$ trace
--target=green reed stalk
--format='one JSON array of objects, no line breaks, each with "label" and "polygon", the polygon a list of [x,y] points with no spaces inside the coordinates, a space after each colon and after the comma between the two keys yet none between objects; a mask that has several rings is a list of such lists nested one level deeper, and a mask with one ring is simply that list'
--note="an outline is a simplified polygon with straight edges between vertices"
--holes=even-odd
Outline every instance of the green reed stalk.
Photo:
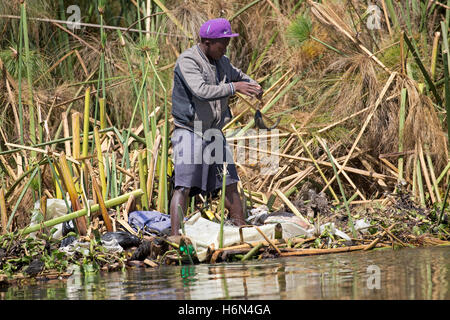
[{"label": "green reed stalk", "polygon": [[426,204],[424,189],[421,170],[420,161],[421,160],[417,159],[416,163],[417,169],[416,167],[417,180],[417,184],[419,191],[420,201],[422,206],[425,206]]},{"label": "green reed stalk", "polygon": [[[279,31],[276,31],[273,36],[269,39],[269,41],[265,47],[262,53],[259,57],[257,61],[255,62],[255,66],[251,68],[251,73],[258,70],[263,60],[270,48],[273,44],[275,40],[279,33]],[[250,70],[250,65],[249,68]]]},{"label": "green reed stalk", "polygon": [[161,152],[161,157],[159,177],[158,204],[158,211],[160,211],[164,208],[165,212],[168,212],[168,186],[167,179],[168,157],[169,133],[168,114],[167,91],[160,77],[158,72],[155,67],[149,54],[146,51],[148,60],[161,87],[164,93],[164,114],[163,137],[163,144]]},{"label": "green reed stalk", "polygon": [[165,105],[164,107],[165,111],[165,115],[163,129],[164,134],[163,135],[163,143],[161,152],[159,178],[158,203],[158,211],[162,212],[163,208],[168,213],[168,207],[167,172],[168,144],[169,140],[168,133],[168,107],[165,100]]},{"label": "green reed stalk", "polygon": [[[62,121],[59,125],[53,138],[56,139],[58,139],[60,134],[63,127]],[[74,102],[71,102],[65,111],[67,115],[69,115],[72,108]],[[80,94],[84,87],[82,86],[80,86],[75,95],[76,98],[79,94]],[[94,75],[96,71],[93,71],[87,78],[88,81]],[[96,113],[95,115],[96,118]],[[96,110],[94,111],[96,112]]]},{"label": "green reed stalk", "polygon": [[132,66],[131,65],[130,59],[128,51],[126,47],[126,44],[122,34],[119,29],[117,31],[120,41],[121,45],[123,49],[125,57],[127,62],[128,68],[132,81],[133,86],[135,93],[136,97],[138,94],[138,90]]},{"label": "green reed stalk", "polygon": [[[148,18],[149,22],[148,20],[147,26],[149,26],[149,28],[145,28],[148,30],[154,32],[156,29],[157,22],[156,18],[158,17],[151,17],[153,18]],[[152,10],[152,0],[147,0],[146,10],[147,14],[146,14],[147,16],[151,14]],[[150,38],[150,34],[148,32],[147,34],[147,38]],[[156,11],[157,11],[159,7],[155,6]]]},{"label": "green reed stalk", "polygon": [[[141,73],[143,74],[145,70],[145,50],[141,50],[140,53]],[[145,46],[145,41],[148,40],[150,39],[150,35],[146,34],[145,40],[144,39],[142,35],[142,32],[139,33],[139,38],[140,42],[138,43],[142,46]],[[148,81],[149,80],[145,79],[144,96],[144,102],[142,103],[146,104],[147,102],[147,85]],[[142,120],[143,122],[146,117],[144,110],[143,112],[144,107],[139,109],[141,115]],[[143,0],[142,5],[142,11],[144,14],[144,18],[146,15],[146,7],[145,0]],[[143,20],[146,27],[147,29],[149,18],[145,19],[147,20]],[[141,21],[140,20],[138,30],[142,31],[141,25]],[[148,103],[146,106],[148,111]],[[144,129],[144,135],[145,133],[145,128]],[[137,17],[140,19],[140,16]],[[145,126],[145,122],[144,121],[144,126]],[[138,12],[140,11],[139,9]]]},{"label": "green reed stalk", "polygon": [[[73,60],[72,56],[69,56],[62,66],[65,66],[66,68],[62,67],[61,70],[65,71],[65,75],[71,80],[75,79],[74,78],[73,65]],[[64,49],[68,52],[70,48],[69,43],[69,35],[61,30],[58,30],[59,37],[60,43],[64,43]],[[66,21],[66,9],[64,5],[64,0],[59,0],[59,8],[60,16],[61,20]]]},{"label": "green reed stalk", "polygon": [[[141,19],[140,4],[140,0],[137,0],[137,18],[138,20],[137,29],[140,31],[142,30],[141,23]],[[143,37],[141,32],[139,32],[139,42],[142,43]]]},{"label": "green reed stalk", "polygon": [[152,79],[152,89],[153,87],[152,94],[152,111],[153,115],[150,120],[151,125],[152,135],[154,137],[156,137],[157,127],[156,105],[156,80],[154,76]]},{"label": "green reed stalk", "polygon": [[104,1],[99,1],[98,9],[100,16],[100,28],[101,50],[101,61],[100,63],[101,69],[102,93],[102,98],[104,99],[106,98],[105,71],[105,55],[106,39],[106,35],[104,32],[103,23]]},{"label": "green reed stalk", "polygon": [[89,130],[89,123],[90,103],[90,88],[86,88],[85,101],[84,111],[83,128],[83,136],[82,153],[82,157],[87,157],[88,153]]},{"label": "green reed stalk", "polygon": [[443,214],[445,210],[446,204],[448,197],[450,189],[450,184],[449,182],[445,193],[445,194],[442,207],[441,210],[438,220],[438,224],[439,226],[442,220]]},{"label": "green reed stalk", "polygon": [[[251,58],[249,62],[248,67],[246,73],[246,74],[251,75],[251,74],[253,67],[254,64],[258,56],[258,48],[255,48],[253,51]],[[258,43],[260,43],[262,38],[262,34],[260,34],[258,38],[257,44]]]},{"label": "green reed stalk", "polygon": [[[110,176],[111,182],[111,198],[115,198],[119,196],[119,192],[117,182],[117,176],[116,157],[116,153],[112,151],[111,157],[112,155],[111,162],[111,172]],[[117,217],[120,218],[120,213],[121,211],[119,207],[116,207],[116,209]]]},{"label": "green reed stalk", "polygon": [[[88,155],[89,132],[89,124],[90,102],[90,88],[86,88],[85,101],[84,111],[83,126],[83,134],[82,153],[82,157],[87,157]],[[85,163],[83,162],[81,166],[81,170],[80,175],[84,175],[84,186],[87,187],[88,185],[88,173],[86,169]]]},{"label": "green reed stalk", "polygon": [[442,202],[441,193],[438,187],[437,179],[436,179],[435,175],[435,171],[433,163],[427,145],[426,155],[425,155],[430,173],[431,179],[432,179],[432,183],[431,192],[435,192],[438,202],[440,203]]},{"label": "green reed stalk", "polygon": [[440,32],[436,32],[434,37],[433,40],[432,52],[431,61],[431,77],[434,82],[435,79],[435,75],[437,58],[439,38]]},{"label": "green reed stalk", "polygon": [[7,231],[10,227],[14,217],[21,202],[32,182],[36,174],[38,173],[39,169],[39,165],[37,165],[33,170],[31,175],[29,179],[23,189],[16,203],[8,220],[8,222],[6,226]]},{"label": "green reed stalk", "polygon": [[331,154],[327,145],[325,141],[323,141],[330,163],[331,162],[335,176],[339,186],[343,199],[344,203],[348,216],[349,221],[348,223],[352,232],[353,237],[356,238],[357,236],[355,228],[354,229],[353,219],[351,215],[350,210],[347,199],[346,200],[345,192],[340,179]]},{"label": "green reed stalk", "polygon": [[147,166],[150,167],[151,155],[151,151],[153,147],[153,137],[150,130],[149,118],[148,105],[148,97],[147,90],[145,90],[144,96],[144,100],[142,106],[143,108],[142,113],[143,117],[142,118],[144,131],[144,135],[146,143],[146,150]]},{"label": "green reed stalk", "polygon": [[139,152],[138,155],[139,175],[140,187],[143,191],[144,189],[144,194],[142,196],[142,201],[141,201],[143,209],[147,210],[149,207],[148,196],[146,190],[146,179],[145,174],[146,172],[144,167],[143,152]]},{"label": "green reed stalk", "polygon": [[106,200],[107,191],[107,187],[105,174],[104,163],[101,148],[101,142],[98,128],[96,125],[94,128],[94,134],[95,142],[97,153],[98,166],[100,181],[102,189],[102,195],[104,200]]},{"label": "green reed stalk", "polygon": [[408,33],[409,36],[413,35],[412,34],[411,15],[411,10],[410,1],[406,1],[406,14],[404,15],[404,19],[407,27]]},{"label": "green reed stalk", "polygon": [[19,65],[18,72],[18,93],[19,123],[20,127],[19,128],[20,144],[24,145],[24,133],[23,114],[22,91],[22,67],[23,61],[22,63],[23,57],[22,58],[23,44],[23,18],[22,9],[21,11],[21,17],[19,25],[19,52],[18,61]]},{"label": "green reed stalk", "polygon": [[[448,31],[450,19],[450,10],[446,10],[445,15],[445,24],[447,28]],[[450,6],[450,0],[447,0],[447,6]]]},{"label": "green reed stalk", "polygon": [[106,159],[107,154],[105,154],[104,160],[107,160],[105,161],[104,162],[105,173],[106,183],[106,195],[108,195],[112,194],[111,188],[112,189],[111,177],[111,173],[110,164],[108,160],[109,159]]},{"label": "green reed stalk", "polygon": [[259,243],[248,252],[241,260],[241,262],[247,261],[248,260],[260,250],[263,246],[263,244],[261,243]]},{"label": "green reed stalk", "polygon": [[447,173],[450,169],[450,163],[448,163],[444,169],[442,171],[439,176],[436,180],[436,183],[439,184],[446,175]]},{"label": "green reed stalk", "polygon": [[[13,193],[15,189],[21,182],[24,179],[30,174],[34,171],[35,167],[33,166],[26,171],[19,177],[13,183],[6,193],[5,195],[6,199],[10,197]],[[39,166],[47,162],[46,159],[42,159],[36,164],[39,165]]]},{"label": "green reed stalk", "polygon": [[310,34],[310,38],[315,41],[321,44],[327,48],[345,57],[349,57],[348,56],[336,48],[326,43],[315,37],[311,35]]},{"label": "green reed stalk", "polygon": [[304,151],[306,151],[308,155],[317,169],[320,175],[324,181],[327,186],[328,184],[328,188],[332,194],[334,198],[338,203],[339,201],[339,199],[331,186],[328,181],[320,167],[315,160],[313,155],[303,140],[301,136],[297,131],[293,125],[292,126],[296,132],[297,135],[303,147]]},{"label": "green reed stalk", "polygon": [[[449,70],[450,62],[449,50],[448,37],[448,31],[447,27],[443,21],[441,21],[441,26],[443,39],[442,52],[443,65],[444,65],[443,69],[444,73],[444,82],[445,102],[446,106],[447,114],[449,114],[450,106],[450,78],[449,74],[450,74]],[[448,136],[450,140],[450,117],[447,117]]]},{"label": "green reed stalk", "polygon": [[428,9],[427,10],[427,6],[425,4],[420,3],[421,10],[420,14],[421,18],[420,20],[419,31],[421,32],[425,30],[426,28],[426,16],[429,10],[429,12],[432,12],[433,8],[433,6],[432,4],[430,9]]},{"label": "green reed stalk", "polygon": [[124,140],[124,153],[122,161],[122,165],[123,167],[125,163],[126,165],[126,169],[129,169],[130,165],[129,153],[128,146],[128,142],[131,132],[134,120],[135,115],[138,107],[143,90],[145,86],[146,81],[149,69],[149,65],[148,64],[142,79],[142,82],[137,98],[133,111],[132,115],[127,132],[127,134]]},{"label": "green reed stalk", "polygon": [[[136,99],[139,95],[135,77],[134,75],[133,68],[132,68],[129,55],[124,38],[120,30],[117,30],[117,31],[121,45],[123,49],[124,53],[127,63],[129,72],[131,76],[133,86],[135,93]],[[119,189],[122,184],[123,174],[121,171],[119,174],[119,179],[118,183],[119,185]],[[138,9],[138,15],[139,13],[140,9],[139,11]],[[133,133],[130,134],[133,135]]]},{"label": "green reed stalk", "polygon": [[[35,112],[33,102],[32,78],[31,61],[29,45],[28,31],[26,11],[26,2],[24,1],[21,5],[21,9],[23,28],[23,35],[25,54],[25,60],[27,75],[29,95],[29,106],[30,128],[30,139],[33,144],[36,144],[36,135],[35,116]],[[36,152],[32,151],[31,156],[32,159],[36,157]]]},{"label": "green reed stalk", "polygon": [[398,30],[399,26],[398,18],[394,9],[394,7],[392,1],[393,0],[385,0],[387,8],[389,12],[390,18],[391,18],[393,22],[393,26],[396,31]]},{"label": "green reed stalk", "polygon": [[52,174],[57,186],[59,189],[61,193],[61,198],[57,198],[59,199],[63,199],[65,203],[67,210],[67,211],[69,214],[72,210],[67,200],[66,194],[63,192],[61,191],[63,190],[61,182],[62,177],[56,172],[55,168],[51,159],[49,156],[46,156],[46,158],[51,169]]},{"label": "green reed stalk", "polygon": [[100,129],[105,129],[106,127],[106,113],[105,102],[105,98],[99,98],[99,103],[100,121]]},{"label": "green reed stalk", "polygon": [[417,172],[417,166],[415,165],[417,156],[415,154],[414,156],[414,162],[412,166],[413,166],[413,170],[412,175],[413,175],[412,186],[412,194],[415,200],[417,199],[417,175],[416,170]]},{"label": "green reed stalk", "polygon": [[412,8],[415,15],[420,15],[420,0],[414,0],[410,1],[412,2]]},{"label": "green reed stalk", "polygon": [[169,209],[168,202],[169,204],[168,195],[168,177],[167,173],[168,167],[168,160],[169,138],[170,140],[169,133],[168,109],[167,97],[167,94],[165,91],[164,102],[165,115],[164,124],[164,128],[165,140],[163,145],[164,151],[164,157],[163,159],[166,172],[166,173],[163,178],[164,178],[165,192],[165,211],[169,213]]},{"label": "green reed stalk", "polygon": [[[443,37],[443,41],[442,52],[444,68],[444,79],[445,83],[444,87],[445,93],[445,102],[447,117],[447,131],[448,129],[447,135],[449,141],[450,138],[450,116],[449,118],[450,112],[450,73],[449,69],[450,65],[449,60],[450,59],[449,54],[449,48],[447,36],[448,36],[448,29],[447,25],[448,21],[447,20],[445,24],[442,20],[441,22],[441,26]],[[441,211],[438,220],[438,225],[442,221],[442,217],[446,206],[450,188],[450,183],[448,183],[444,198],[442,205]],[[443,175],[442,175],[436,180],[439,181]],[[448,164],[446,168],[449,166]]]},{"label": "green reed stalk", "polygon": [[[81,145],[80,140],[80,113],[76,111],[72,115],[72,135],[73,139],[72,140],[72,155],[74,159],[77,159],[81,157],[81,153],[80,148]],[[75,184],[78,192],[81,192],[80,184],[80,180],[78,180]],[[69,164],[69,168],[72,174],[73,170],[77,171],[77,167],[76,166],[72,166],[72,164]]]},{"label": "green reed stalk", "polygon": [[254,1],[248,4],[239,10],[232,16],[228,19],[230,22],[244,12],[262,0],[254,0]]},{"label": "green reed stalk", "polygon": [[429,74],[426,70],[419,56],[417,51],[411,43],[411,42],[405,32],[404,34],[404,39],[407,45],[411,51],[419,68],[421,71],[428,85],[436,99],[436,101],[438,105],[442,105],[442,101],[431,78]]},{"label": "green reed stalk", "polygon": [[[19,231],[19,234],[24,235],[40,230],[40,228],[45,227],[43,228],[50,227],[74,219],[85,216],[88,212],[88,208],[83,208],[83,209],[46,221],[41,224],[36,225],[28,227]],[[140,188],[136,190],[125,194],[113,199],[108,200],[104,202],[106,208],[111,208],[122,204],[128,201],[129,197],[132,195],[137,198],[142,196],[143,192]],[[97,203],[89,208],[91,214],[99,211],[100,207]]]}]

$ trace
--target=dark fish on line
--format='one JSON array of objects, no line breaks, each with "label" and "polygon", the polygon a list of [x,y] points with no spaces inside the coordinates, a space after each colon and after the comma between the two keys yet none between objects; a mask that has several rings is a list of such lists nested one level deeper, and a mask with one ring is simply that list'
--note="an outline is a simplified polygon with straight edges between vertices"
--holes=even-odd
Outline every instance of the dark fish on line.
[{"label": "dark fish on line", "polygon": [[262,117],[262,113],[258,109],[255,113],[254,119],[256,127],[260,129],[271,130],[275,129],[278,125],[281,119],[281,117],[277,119],[277,120],[273,126],[269,127],[266,126],[264,122]]}]

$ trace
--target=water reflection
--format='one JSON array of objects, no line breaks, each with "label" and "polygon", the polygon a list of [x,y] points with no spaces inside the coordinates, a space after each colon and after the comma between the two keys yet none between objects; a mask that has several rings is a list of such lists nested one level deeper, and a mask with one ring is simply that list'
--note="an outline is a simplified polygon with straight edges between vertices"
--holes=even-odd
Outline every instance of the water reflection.
[{"label": "water reflection", "polygon": [[[61,281],[41,282],[35,285],[0,288],[0,299],[81,299],[86,300],[109,299],[117,300],[124,299],[136,300],[151,299],[199,299],[203,300],[216,299],[406,299],[450,299],[450,294],[448,290],[450,259],[450,251],[448,247],[433,248],[405,249],[395,251],[389,250],[366,252],[357,252],[318,256],[300,257],[233,263],[209,265],[163,266],[157,269],[134,269],[121,272],[94,274],[84,274],[78,271],[65,282]],[[367,270],[370,265],[378,266],[380,271],[380,289],[371,289],[368,285],[370,275]]]}]

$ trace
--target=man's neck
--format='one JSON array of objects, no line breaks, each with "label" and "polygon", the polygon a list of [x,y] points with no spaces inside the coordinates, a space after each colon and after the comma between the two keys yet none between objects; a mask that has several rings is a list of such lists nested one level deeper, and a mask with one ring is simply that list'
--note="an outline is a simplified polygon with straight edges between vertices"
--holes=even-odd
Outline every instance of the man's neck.
[{"label": "man's neck", "polygon": [[211,64],[215,64],[215,60],[208,56],[207,52],[207,48],[203,43],[199,43],[198,45],[200,49],[207,59],[208,59]]}]

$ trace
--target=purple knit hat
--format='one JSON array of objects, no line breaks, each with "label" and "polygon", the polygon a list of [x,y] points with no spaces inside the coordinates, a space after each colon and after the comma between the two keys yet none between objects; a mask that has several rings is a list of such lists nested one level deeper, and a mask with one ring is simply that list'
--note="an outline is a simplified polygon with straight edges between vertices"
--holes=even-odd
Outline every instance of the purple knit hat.
[{"label": "purple knit hat", "polygon": [[200,28],[199,35],[202,38],[216,39],[217,38],[225,38],[236,37],[240,35],[236,33],[232,33],[231,28],[230,22],[223,18],[218,18],[209,20],[203,24]]}]

